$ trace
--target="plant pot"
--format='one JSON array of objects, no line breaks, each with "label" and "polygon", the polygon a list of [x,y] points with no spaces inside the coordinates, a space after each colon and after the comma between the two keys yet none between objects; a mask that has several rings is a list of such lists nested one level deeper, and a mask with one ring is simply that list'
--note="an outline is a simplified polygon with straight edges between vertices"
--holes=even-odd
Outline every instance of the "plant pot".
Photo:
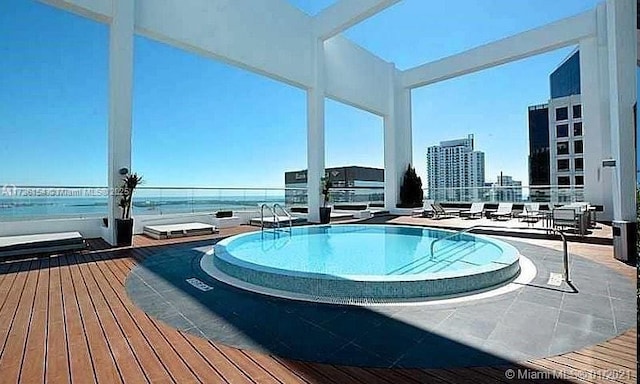
[{"label": "plant pot", "polygon": [[331,221],[330,220],[331,207],[320,207],[320,223],[323,224],[327,224]]},{"label": "plant pot", "polygon": [[115,219],[116,229],[116,242],[117,246],[132,246],[133,224],[133,219]]}]

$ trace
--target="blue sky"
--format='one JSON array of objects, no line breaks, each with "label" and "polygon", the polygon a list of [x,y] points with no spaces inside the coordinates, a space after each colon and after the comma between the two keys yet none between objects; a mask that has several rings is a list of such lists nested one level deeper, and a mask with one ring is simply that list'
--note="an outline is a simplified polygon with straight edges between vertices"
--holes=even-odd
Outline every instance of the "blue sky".
[{"label": "blue sky", "polygon": [[[305,93],[299,89],[137,36],[135,46],[133,148],[133,169],[145,175],[148,186],[283,186],[283,171],[306,168],[306,112]],[[0,8],[0,183],[63,185],[106,185],[108,27],[31,0],[2,0]],[[572,48],[567,48],[413,91],[413,159],[419,174],[425,178],[425,147],[474,132],[478,149],[486,153],[486,180],[493,180],[500,171],[527,182],[527,105],[543,103],[549,98],[548,75]],[[346,31],[347,36],[367,49],[405,69],[590,9],[597,0],[461,0],[439,1],[406,0]],[[383,131],[381,118],[328,99],[326,110],[326,166],[352,165],[383,166]],[[312,15],[335,1],[313,0],[290,1]],[[277,148],[278,156],[268,155]]]}]

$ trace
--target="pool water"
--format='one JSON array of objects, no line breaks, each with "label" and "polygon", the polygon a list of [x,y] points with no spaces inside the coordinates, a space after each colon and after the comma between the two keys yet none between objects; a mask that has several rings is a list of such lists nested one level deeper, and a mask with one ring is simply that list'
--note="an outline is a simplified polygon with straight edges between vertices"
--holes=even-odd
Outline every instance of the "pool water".
[{"label": "pool water", "polygon": [[[400,226],[356,225],[340,225],[333,226],[294,227],[290,236],[287,232],[266,232],[243,235],[228,243],[226,250],[236,258],[246,262],[283,270],[290,270],[339,276],[361,275],[402,275],[460,271],[492,263],[503,263],[510,260],[497,242],[471,235],[464,235],[446,239],[452,232],[425,228]],[[441,239],[435,244],[432,256],[431,245],[437,239]]]},{"label": "pool water", "polygon": [[344,224],[340,225],[306,226],[275,230],[267,230],[238,235],[222,240],[215,245],[213,254],[202,259],[201,266],[204,271],[217,279],[240,288],[277,296],[308,300],[327,302],[379,301],[429,298],[463,294],[499,286],[516,278],[520,272],[519,253],[512,245],[491,238],[436,229],[410,226]]}]

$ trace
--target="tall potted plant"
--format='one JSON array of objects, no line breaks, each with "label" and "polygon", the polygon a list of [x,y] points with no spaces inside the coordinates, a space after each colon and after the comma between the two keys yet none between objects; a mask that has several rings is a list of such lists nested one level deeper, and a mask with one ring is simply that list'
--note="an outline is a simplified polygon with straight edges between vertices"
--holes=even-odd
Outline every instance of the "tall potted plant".
[{"label": "tall potted plant", "polygon": [[131,210],[133,193],[137,186],[142,183],[142,176],[137,175],[137,173],[128,174],[123,178],[120,193],[121,197],[118,205],[122,211],[122,219],[115,219],[116,225],[116,242],[118,246],[129,246],[132,244],[133,226],[133,220],[131,217]]},{"label": "tall potted plant", "polygon": [[321,192],[323,196],[323,205],[320,209],[320,220],[321,224],[326,224],[330,222],[330,218],[331,208],[326,206],[329,201],[329,189],[331,188],[332,184],[328,177],[324,176],[321,180]]},{"label": "tall potted plant", "polygon": [[398,204],[398,208],[415,208],[423,206],[423,196],[422,183],[421,179],[417,174],[414,168],[409,164],[407,169],[405,172],[402,185],[400,189],[400,204]]}]

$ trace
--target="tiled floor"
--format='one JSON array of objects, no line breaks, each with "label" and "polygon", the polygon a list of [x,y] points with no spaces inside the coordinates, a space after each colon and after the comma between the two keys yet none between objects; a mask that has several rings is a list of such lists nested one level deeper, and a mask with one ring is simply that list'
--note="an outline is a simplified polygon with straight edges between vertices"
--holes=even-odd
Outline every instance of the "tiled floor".
[{"label": "tiled floor", "polygon": [[[137,305],[151,315],[181,330],[232,346],[275,354],[284,357],[324,363],[382,367],[439,368],[503,364],[507,362],[534,359],[568,352],[604,341],[635,326],[635,294],[635,286],[618,272],[604,269],[598,264],[578,256],[572,258],[573,287],[566,285],[559,287],[546,284],[551,272],[561,273],[562,269],[562,252],[509,240],[536,265],[537,275],[532,282],[514,292],[491,298],[456,304],[385,306],[362,308],[312,304],[274,299],[238,290],[217,282],[199,268],[199,259],[212,247],[183,247],[153,254],[130,274],[126,286],[130,297]],[[213,289],[202,291],[185,282],[195,276]]]}]

